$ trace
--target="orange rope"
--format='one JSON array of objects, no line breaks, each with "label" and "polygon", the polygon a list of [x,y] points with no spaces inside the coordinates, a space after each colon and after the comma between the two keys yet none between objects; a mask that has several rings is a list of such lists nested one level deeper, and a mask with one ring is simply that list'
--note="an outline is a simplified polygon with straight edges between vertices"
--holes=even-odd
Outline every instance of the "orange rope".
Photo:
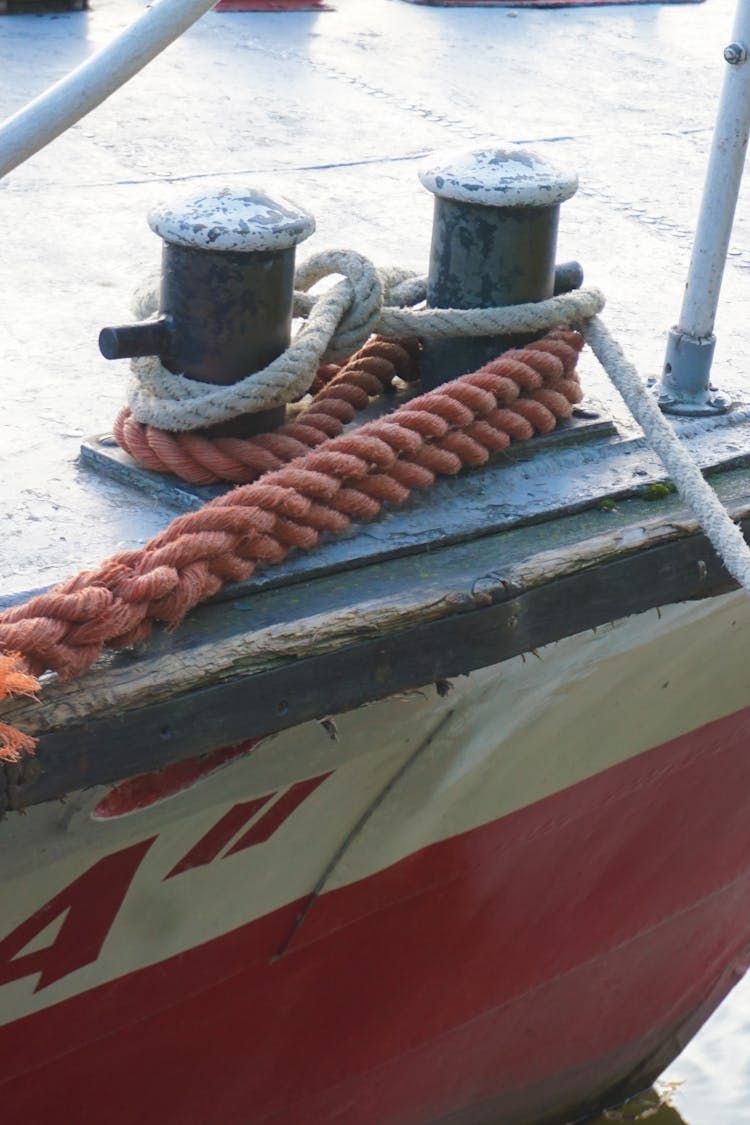
[{"label": "orange rope", "polygon": [[[575,366],[584,339],[577,332],[561,328],[523,349],[510,351],[478,370],[407,402],[391,414],[350,432],[326,439],[280,468],[264,472],[258,481],[235,488],[196,511],[180,516],[140,550],[123,552],[105,561],[96,571],[83,572],[46,593],[0,614],[0,653],[5,653],[5,682],[0,681],[0,696],[36,690],[29,678],[50,669],[66,680],[81,674],[99,657],[103,647],[123,648],[146,638],[156,622],[175,628],[190,609],[213,595],[226,583],[249,579],[258,564],[281,562],[292,548],[312,549],[323,532],[341,533],[354,521],[374,520],[385,503],[402,504],[414,489],[429,487],[438,475],[454,475],[466,466],[479,466],[512,442],[551,431],[582,397]],[[28,736],[5,729],[0,758],[16,761],[21,751],[30,749]],[[341,421],[353,405],[335,389],[335,381],[316,397],[334,405]]]},{"label": "orange rope", "polygon": [[172,474],[192,484],[205,485],[218,482],[247,483],[297,457],[341,432],[348,421],[374,397],[389,389],[396,375],[409,382],[418,377],[418,354],[416,341],[396,342],[374,339],[357,352],[344,366],[326,365],[319,369],[311,389],[315,395],[312,403],[292,420],[283,424],[273,432],[250,438],[210,438],[197,433],[173,433],[138,422],[126,406],[115,420],[114,437],[123,450],[144,467],[152,471]]},{"label": "orange rope", "polygon": [[[40,687],[38,680],[28,673],[23,657],[17,652],[0,653],[0,699],[14,695],[34,696]],[[35,740],[5,723],[0,722],[0,759],[13,762],[20,760],[23,752],[33,753]]]}]

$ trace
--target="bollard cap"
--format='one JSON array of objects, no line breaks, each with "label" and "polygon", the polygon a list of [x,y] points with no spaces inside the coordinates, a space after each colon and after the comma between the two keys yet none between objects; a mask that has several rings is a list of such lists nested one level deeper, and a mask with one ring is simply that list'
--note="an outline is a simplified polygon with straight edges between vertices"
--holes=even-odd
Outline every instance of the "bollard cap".
[{"label": "bollard cap", "polygon": [[147,216],[152,230],[166,242],[178,246],[213,251],[255,252],[285,250],[308,238],[315,231],[315,221],[312,215],[292,201],[280,195],[272,195],[259,185],[240,184],[209,190],[189,190],[175,193],[168,201],[153,206]]},{"label": "bollard cap", "polygon": [[577,175],[571,170],[554,165],[533,151],[522,146],[508,145],[474,150],[448,150],[435,154],[426,160],[419,169],[419,177],[424,186],[440,198],[495,207],[549,207],[558,205],[572,196],[578,187]]}]

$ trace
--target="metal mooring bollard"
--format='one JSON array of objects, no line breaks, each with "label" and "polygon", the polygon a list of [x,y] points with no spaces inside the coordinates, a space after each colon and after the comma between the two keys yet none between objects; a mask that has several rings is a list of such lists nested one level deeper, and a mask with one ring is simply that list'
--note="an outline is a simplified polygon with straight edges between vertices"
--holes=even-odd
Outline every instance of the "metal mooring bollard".
[{"label": "metal mooring bollard", "polygon": [[[439,153],[423,165],[419,173],[422,184],[436,196],[427,293],[427,306],[445,308],[481,308],[539,301],[582,284],[582,272],[575,262],[560,267],[557,287],[555,261],[559,206],[577,190],[577,175],[554,166],[527,148],[508,146],[475,151]],[[451,340],[424,340],[423,382],[428,388],[477,368],[510,347],[519,346],[533,337],[462,337]]]},{"label": "metal mooring bollard", "polygon": [[[315,230],[314,217],[286,198],[269,196],[262,188],[225,187],[214,193],[194,192],[177,197],[170,205],[154,207],[148,215],[149,226],[164,240],[158,320],[102,329],[99,339],[100,352],[108,359],[157,355],[168,369],[193,380],[222,385],[233,384],[264,367],[286,349],[291,338],[295,247]],[[210,429],[212,435],[247,436],[283,423],[284,406],[259,413],[246,415]]]}]

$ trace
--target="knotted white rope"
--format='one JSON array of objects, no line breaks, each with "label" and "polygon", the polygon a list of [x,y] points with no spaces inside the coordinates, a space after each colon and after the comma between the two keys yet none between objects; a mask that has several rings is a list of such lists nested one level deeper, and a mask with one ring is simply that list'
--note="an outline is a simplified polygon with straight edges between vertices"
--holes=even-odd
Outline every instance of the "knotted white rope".
[{"label": "knotted white rope", "polygon": [[[309,389],[321,362],[335,362],[350,356],[374,334],[393,338],[434,336],[489,336],[541,332],[563,324],[579,324],[599,312],[604,306],[604,296],[596,289],[580,290],[536,303],[489,309],[417,309],[401,307],[425,300],[426,280],[401,269],[377,270],[367,258],[353,251],[326,251],[307,260],[296,269],[294,315],[306,319],[286,351],[265,368],[230,386],[215,386],[191,380],[167,370],[157,357],[138,358],[131,362],[132,377],[128,392],[128,404],[136,421],[171,431],[186,431],[204,428],[246,413],[257,413],[298,399]],[[136,294],[135,311],[139,318],[153,316],[157,308],[156,287],[150,282]],[[330,275],[341,275],[343,279],[318,296],[307,293],[317,282]]]},{"label": "knotted white rope", "polygon": [[[245,413],[269,409],[297,399],[307,391],[321,362],[341,360],[354,352],[373,334],[389,337],[441,337],[500,335],[542,332],[562,324],[580,325],[589,345],[641,428],[650,447],[657,453],[681,495],[733,577],[750,593],[750,549],[689,452],[685,449],[634,368],[597,314],[604,307],[604,297],[597,289],[579,290],[536,303],[489,309],[414,309],[426,296],[426,280],[400,269],[377,270],[367,258],[352,251],[327,251],[310,258],[296,269],[294,315],[305,321],[287,350],[266,368],[229,387],[203,384],[171,373],[155,357],[133,359],[129,403],[133,416],[140,422],[173,431],[200,429]],[[134,311],[141,319],[155,314],[157,308],[156,285],[152,279],[136,295]],[[339,274],[344,279],[320,295],[313,296],[307,291],[325,277]]]},{"label": "knotted white rope", "polygon": [[631,413],[642,429],[648,444],[661,460],[683,499],[690,508],[727,569],[742,587],[750,594],[750,550],[739,528],[732,520],[714,491],[705,480],[697,463],[682,444],[642,381],[633,365],[628,361],[619,345],[612,337],[603,322],[595,315],[583,329],[586,339],[606,373],[621,395]]}]

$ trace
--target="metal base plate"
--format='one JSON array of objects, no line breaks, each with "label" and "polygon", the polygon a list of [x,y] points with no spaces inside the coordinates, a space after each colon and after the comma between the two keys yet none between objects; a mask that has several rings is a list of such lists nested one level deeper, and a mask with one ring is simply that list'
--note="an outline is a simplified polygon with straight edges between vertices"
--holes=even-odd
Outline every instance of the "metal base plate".
[{"label": "metal base plate", "polygon": [[[81,445],[81,460],[84,465],[121,483],[146,493],[180,511],[194,510],[235,486],[228,484],[202,486],[192,485],[169,474],[160,474],[143,468],[119,447],[111,434],[93,436]],[[507,451],[492,458],[493,466],[511,465],[532,459],[539,453],[573,446],[579,443],[613,435],[616,431],[613,422],[601,413],[601,408],[576,407],[573,418],[561,422],[550,434],[512,445]],[[373,410],[362,413],[361,420],[383,412]],[[483,470],[474,470],[474,477]]]},{"label": "metal base plate", "polygon": [[[440,478],[429,491],[415,491],[403,507],[389,509],[378,519],[366,525],[354,525],[341,536],[325,537],[313,552],[294,551],[282,564],[259,570],[245,586],[254,588],[278,586],[343,569],[362,566],[375,561],[469,540],[497,531],[554,518],[595,504],[603,493],[597,474],[585,474],[585,462],[598,459],[602,447],[608,447],[617,437],[615,426],[598,405],[582,409],[547,435],[514,445],[481,468],[465,471],[457,477]],[[233,486],[194,486],[141,468],[106,435],[90,439],[81,446],[82,465],[150,496],[155,503],[183,511],[195,510]],[[573,459],[585,475],[571,477],[561,463]],[[371,416],[371,411],[363,411],[360,419]]]}]

